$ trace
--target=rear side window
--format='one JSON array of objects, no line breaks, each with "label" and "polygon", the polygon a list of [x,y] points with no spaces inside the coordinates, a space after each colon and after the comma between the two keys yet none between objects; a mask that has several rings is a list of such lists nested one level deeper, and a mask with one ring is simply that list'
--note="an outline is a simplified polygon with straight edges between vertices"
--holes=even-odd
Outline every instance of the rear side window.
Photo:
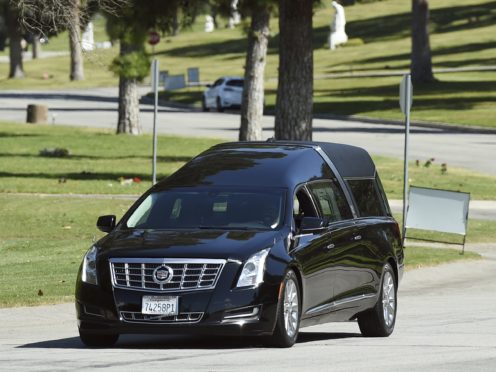
[{"label": "rear side window", "polygon": [[232,79],[234,80],[229,80],[226,82],[226,86],[232,86],[239,87],[243,87],[244,83],[244,81],[240,79]]},{"label": "rear side window", "polygon": [[322,216],[328,220],[328,222],[333,222],[353,218],[347,201],[342,190],[334,182],[320,182],[318,183],[309,184],[308,187],[314,198],[320,211]]},{"label": "rear side window", "polygon": [[377,216],[382,216],[386,215],[384,208],[384,202],[376,184],[375,179],[360,179],[358,180],[347,180],[354,198],[356,202],[360,216],[362,217]]}]

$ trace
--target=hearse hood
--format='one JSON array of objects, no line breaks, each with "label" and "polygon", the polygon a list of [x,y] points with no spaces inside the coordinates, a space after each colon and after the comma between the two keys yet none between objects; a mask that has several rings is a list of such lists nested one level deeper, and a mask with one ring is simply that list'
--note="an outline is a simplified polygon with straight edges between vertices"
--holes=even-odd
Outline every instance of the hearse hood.
[{"label": "hearse hood", "polygon": [[131,258],[204,258],[245,260],[256,252],[274,245],[276,241],[283,236],[280,231],[210,230],[178,231],[136,230],[128,231],[115,231],[102,239],[95,245],[100,248],[100,254],[112,258],[122,257]]}]

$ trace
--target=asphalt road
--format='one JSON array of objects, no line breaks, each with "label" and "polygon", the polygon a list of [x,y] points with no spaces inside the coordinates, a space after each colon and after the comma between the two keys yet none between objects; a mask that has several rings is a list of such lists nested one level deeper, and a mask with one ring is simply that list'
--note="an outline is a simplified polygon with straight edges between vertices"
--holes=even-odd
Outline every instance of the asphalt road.
[{"label": "asphalt road", "polygon": [[[50,110],[50,122],[57,124],[65,124],[115,129],[117,120],[117,90],[109,88],[87,90],[30,92],[22,91],[0,91],[0,119],[25,122],[27,105],[31,103],[46,104]],[[432,128],[412,127],[410,142],[410,159],[424,162],[430,158],[434,158],[437,164],[446,163],[450,166],[456,166],[496,175],[496,135],[467,133]],[[373,154],[403,158],[404,140],[404,130],[401,125],[371,124],[349,121],[314,119],[314,140],[348,143],[363,147]],[[239,113],[210,113],[194,112],[162,107],[159,111],[158,120],[158,133],[170,134],[214,137],[229,140],[237,140],[239,124]],[[141,105],[141,120],[144,131],[151,132],[153,113],[152,105]],[[274,117],[269,116],[263,117],[264,137],[268,138],[273,136]],[[142,93],[148,92],[148,88],[141,88]],[[415,119],[414,106],[411,117]]]},{"label": "asphalt road", "polygon": [[187,338],[179,336],[123,336],[114,349],[86,349],[78,339],[73,304],[26,308],[14,308],[0,309],[1,326],[0,339],[0,371],[58,371],[99,369],[152,371],[157,370],[231,371],[246,370],[355,371],[359,370],[374,371],[490,371],[496,369],[496,303],[493,298],[496,291],[496,260],[494,246],[486,246],[491,258],[483,261],[475,261],[407,271],[400,287],[398,318],[395,331],[390,338],[362,338],[356,323],[333,323],[303,329],[296,345],[290,349],[265,348],[252,341],[235,339]]}]

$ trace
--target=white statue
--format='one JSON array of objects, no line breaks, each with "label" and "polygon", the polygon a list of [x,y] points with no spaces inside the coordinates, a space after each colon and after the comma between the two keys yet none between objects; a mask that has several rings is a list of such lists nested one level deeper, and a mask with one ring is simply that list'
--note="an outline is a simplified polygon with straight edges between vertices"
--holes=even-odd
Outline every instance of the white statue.
[{"label": "white statue", "polygon": [[238,1],[240,0],[232,0],[230,8],[231,8],[231,14],[229,18],[227,27],[231,29],[235,28],[235,26],[239,24],[241,20],[240,14],[237,9]]},{"label": "white statue", "polygon": [[205,22],[204,31],[210,33],[208,32],[213,32],[215,28],[214,21],[213,22],[213,17],[209,15],[206,15],[205,18]]},{"label": "white statue", "polygon": [[332,1],[332,6],[335,10],[335,14],[333,20],[331,24],[331,32],[329,38],[329,49],[334,50],[338,45],[346,43],[348,41],[348,37],[345,31],[345,25],[346,23],[344,7],[335,1]]},{"label": "white statue", "polygon": [[89,22],[84,31],[81,38],[81,46],[83,51],[91,51],[95,49],[94,32],[93,22]]}]

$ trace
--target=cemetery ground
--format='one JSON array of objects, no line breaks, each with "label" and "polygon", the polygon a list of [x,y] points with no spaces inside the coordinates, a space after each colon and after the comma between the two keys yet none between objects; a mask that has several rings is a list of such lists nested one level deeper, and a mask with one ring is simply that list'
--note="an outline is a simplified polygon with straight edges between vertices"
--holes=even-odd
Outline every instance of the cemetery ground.
[{"label": "cemetery ground", "polygon": [[[402,119],[398,106],[398,90],[399,76],[384,76],[408,72],[410,61],[410,2],[402,0],[389,0],[346,7],[348,44],[331,52],[326,45],[333,12],[327,3],[316,10],[314,18],[314,108],[316,113],[389,119]],[[430,3],[430,22],[433,64],[438,81],[432,84],[415,86],[412,120],[471,126],[496,127],[496,119],[492,113],[496,95],[493,88],[496,83],[496,45],[493,36],[496,32],[496,9],[494,0],[438,0]],[[232,31],[223,27],[224,21],[220,20],[221,27],[212,33],[203,32],[204,16],[199,16],[192,28],[183,30],[176,37],[163,37],[153,52],[160,62],[161,70],[168,70],[169,74],[186,74],[186,67],[199,67],[201,81],[205,83],[224,75],[242,75],[245,62],[246,36],[241,26]],[[0,85],[4,89],[41,89],[84,88],[102,86],[117,86],[117,78],[107,69],[110,62],[118,53],[118,45],[111,49],[85,53],[85,82],[69,82],[69,55],[25,62],[26,79],[6,80],[8,64],[0,63]],[[271,22],[272,37],[270,42],[266,74],[266,105],[269,110],[274,108],[277,85],[277,68],[278,20],[274,17]],[[163,97],[169,100],[200,105],[202,87],[196,87],[164,93]],[[67,34],[50,38],[50,43],[42,48],[51,51],[67,50]],[[95,20],[95,41],[106,41],[103,18]],[[439,69],[459,69],[455,71],[440,73]]]},{"label": "cemetery ground", "polygon": [[[115,214],[120,218],[136,197],[151,185],[149,173],[144,170],[151,169],[150,136],[115,136],[111,131],[53,126],[0,123],[0,156],[2,163],[0,193],[0,204],[5,217],[0,225],[0,281],[2,285],[0,293],[0,307],[34,305],[72,301],[75,281],[81,258],[92,242],[103,235],[94,227],[97,215]],[[473,199],[495,200],[496,189],[487,186],[495,183],[496,177],[458,169],[450,169],[444,175],[438,165],[420,166],[411,163],[412,176],[419,186],[461,189],[472,193]],[[168,175],[193,156],[219,141],[207,139],[160,136],[159,141],[159,179]],[[407,269],[438,264],[455,260],[471,260],[481,257],[474,253],[459,254],[459,249],[437,249],[422,247],[409,247],[406,251]],[[389,198],[401,198],[402,162],[395,159],[380,157],[375,159]],[[467,240],[468,244],[496,242],[496,232],[493,221],[470,219]],[[40,150],[66,147],[70,153],[64,157],[40,157]],[[447,236],[421,235],[425,237],[446,240]]]}]

